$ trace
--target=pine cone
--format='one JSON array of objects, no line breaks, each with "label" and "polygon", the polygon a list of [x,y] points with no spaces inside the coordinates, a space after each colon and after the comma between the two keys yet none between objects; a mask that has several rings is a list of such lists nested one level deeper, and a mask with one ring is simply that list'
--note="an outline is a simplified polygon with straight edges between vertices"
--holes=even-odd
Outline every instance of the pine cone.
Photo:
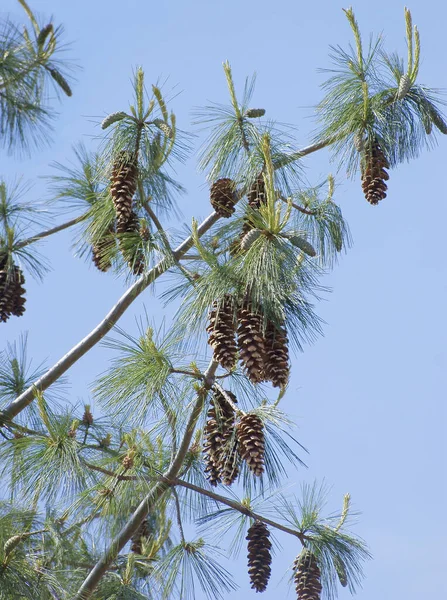
[{"label": "pine cone", "polygon": [[111,194],[115,207],[117,218],[117,233],[124,232],[126,224],[132,217],[132,201],[136,190],[137,180],[137,166],[136,161],[130,153],[124,151],[119,153],[114,162],[112,170],[111,181]]},{"label": "pine cone", "polygon": [[210,192],[210,202],[217,214],[221,217],[230,217],[235,212],[236,196],[235,189],[236,187],[234,181],[228,178],[222,178],[212,184]]},{"label": "pine cone", "polygon": [[249,301],[245,301],[243,305],[238,312],[238,318],[239,322],[238,329],[238,344],[240,355],[240,360],[248,377],[252,383],[258,383],[264,380],[265,341],[263,331],[263,318],[258,312],[254,311]]},{"label": "pine cone", "polygon": [[239,443],[239,452],[241,457],[247,464],[248,468],[252,471],[255,476],[260,476],[264,471],[264,453],[265,449],[264,428],[262,421],[256,414],[246,414],[241,419],[237,427],[237,435]]},{"label": "pine cone", "polygon": [[23,287],[25,280],[23,273],[19,267],[13,265],[12,270],[4,269],[0,271],[0,322],[6,322],[11,315],[18,316],[22,316],[25,311],[24,307],[26,300],[23,295],[26,291]]},{"label": "pine cone", "polygon": [[237,437],[235,434],[235,430],[234,417],[228,424],[227,434],[224,448],[217,465],[219,472],[222,484],[229,486],[236,480],[239,474],[241,460],[238,450],[239,446]]},{"label": "pine cone", "polygon": [[111,224],[102,238],[97,243],[92,246],[92,259],[95,265],[100,271],[105,272],[110,268],[112,264],[110,255],[115,243],[114,235],[115,231],[115,225]]},{"label": "pine cone", "polygon": [[271,381],[274,387],[283,387],[287,385],[289,377],[290,371],[288,344],[288,340],[285,325],[277,326],[270,320],[267,325],[265,336],[265,351],[264,372],[266,380]]},{"label": "pine cone", "polygon": [[298,600],[320,600],[322,588],[321,581],[321,573],[315,555],[305,548],[296,559],[294,563],[294,569],[295,573],[294,578]]},{"label": "pine cone", "polygon": [[234,367],[237,359],[237,349],[235,337],[236,333],[236,323],[234,311],[234,301],[230,295],[226,295],[221,303],[214,302],[213,306],[209,315],[209,324],[206,330],[208,334],[208,342],[213,349],[213,358],[224,368],[230,370]]},{"label": "pine cone", "polygon": [[144,253],[141,245],[140,224],[138,217],[134,211],[132,210],[126,222],[118,220],[117,223],[117,230],[120,250],[124,259],[128,264],[135,275],[140,275],[144,270]]},{"label": "pine cone", "polygon": [[252,526],[248,529],[246,540],[248,540],[248,563],[249,575],[251,583],[251,588],[256,590],[256,592],[264,592],[271,574],[271,563],[272,559],[270,551],[272,545],[269,539],[270,534],[266,525],[260,521],[255,521]]},{"label": "pine cone", "polygon": [[262,173],[260,173],[248,192],[248,204],[251,208],[255,209],[259,209],[261,205],[266,203],[266,196],[264,179]]},{"label": "pine cone", "polygon": [[[238,466],[237,461],[232,460],[235,448],[228,449],[228,443],[233,436],[235,415],[234,410],[225,399],[221,393],[216,391],[211,400],[204,432],[203,452],[205,463],[205,474],[211,485],[215,486],[225,479],[225,482],[228,486],[238,474]],[[236,404],[236,398],[232,393],[227,391],[226,392]]]},{"label": "pine cone", "polygon": [[131,552],[138,554],[142,554],[142,549],[143,543],[149,536],[150,530],[147,518],[141,524],[136,532],[131,539]]},{"label": "pine cone", "polygon": [[363,155],[362,167],[361,171],[362,187],[363,191],[368,202],[373,205],[377,205],[379,201],[383,200],[386,196],[387,186],[385,182],[389,179],[389,175],[385,169],[389,169],[389,164],[377,140],[375,138],[371,143],[367,143]]}]

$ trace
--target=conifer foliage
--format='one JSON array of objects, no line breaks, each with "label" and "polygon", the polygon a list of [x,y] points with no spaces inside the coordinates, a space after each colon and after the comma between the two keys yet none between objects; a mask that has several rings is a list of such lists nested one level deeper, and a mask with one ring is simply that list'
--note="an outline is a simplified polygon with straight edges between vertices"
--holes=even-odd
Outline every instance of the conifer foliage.
[{"label": "conifer foliage", "polygon": [[[98,278],[119,277],[128,288],[98,324],[74,346],[51,367],[31,368],[24,335],[19,343],[7,343],[0,356],[0,598],[36,600],[139,600],[155,598],[224,598],[236,588],[221,548],[229,533],[235,537],[229,549],[236,552],[247,541],[249,582],[254,592],[264,592],[272,574],[272,537],[288,535],[303,547],[291,567],[298,600],[333,599],[338,583],[353,592],[363,579],[363,563],[371,557],[364,542],[349,531],[350,495],[345,495],[340,515],[324,513],[325,486],[303,485],[299,495],[280,489],[299,478],[302,447],[289,429],[294,425],[282,409],[292,372],[292,351],[302,350],[323,331],[315,306],[323,277],[350,244],[349,228],[334,197],[334,178],[329,175],[327,195],[320,182],[310,188],[303,176],[303,160],[326,147],[351,175],[360,175],[364,196],[375,206],[386,197],[388,171],[415,155],[447,128],[436,93],[418,82],[421,40],[406,9],[407,63],[374,42],[366,54],[352,8],[344,11],[354,34],[355,48],[333,50],[336,71],[324,84],[325,95],[316,108],[319,130],[311,145],[301,146],[292,139],[290,130],[252,103],[255,79],[247,79],[242,96],[236,88],[229,62],[223,64],[229,99],[227,105],[213,104],[197,112],[197,122],[211,129],[198,158],[212,213],[199,224],[195,219],[180,240],[177,200],[186,191],[176,179],[175,163],[189,156],[194,138],[178,120],[159,85],[148,86],[142,66],[133,73],[133,96],[128,106],[113,106],[101,122],[101,141],[92,148],[76,147],[76,166],[54,163],[58,174],[50,177],[48,210],[79,211],[74,218],[49,228],[35,202],[26,202],[17,185],[0,180],[0,327],[5,340],[11,318],[25,314],[25,277],[43,279],[47,264],[37,249],[41,240],[73,227],[76,257],[87,258]],[[8,21],[0,40],[0,140],[10,150],[27,150],[48,132],[48,84],[69,97],[73,94],[67,66],[59,56],[61,29],[52,22],[40,26],[26,0],[18,0],[28,20],[24,28]],[[114,354],[89,390],[93,401],[83,406],[67,394],[65,373],[102,340],[98,348]],[[148,303],[134,325],[121,328],[121,318],[141,295]],[[178,311],[155,323],[150,316],[160,294],[164,308],[174,301]],[[79,315],[50,315],[56,328]],[[113,71],[114,81],[127,81],[127,75]],[[42,338],[38,341],[43,353],[52,354]],[[85,290],[86,306],[94,289]],[[293,556],[280,558],[291,565]]]}]

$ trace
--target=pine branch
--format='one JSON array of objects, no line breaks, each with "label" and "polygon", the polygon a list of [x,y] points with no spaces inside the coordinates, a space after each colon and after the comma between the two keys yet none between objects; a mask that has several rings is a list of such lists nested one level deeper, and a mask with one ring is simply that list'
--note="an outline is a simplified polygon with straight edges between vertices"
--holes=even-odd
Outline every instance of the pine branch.
[{"label": "pine branch", "polygon": [[[312,211],[298,205],[292,202],[291,201],[291,206],[296,209],[302,213],[310,216],[314,216],[318,214],[316,211]],[[285,203],[288,204],[289,202],[290,201],[282,196],[278,198]]]},{"label": "pine branch", "polygon": [[53,234],[62,231],[79,223],[83,221],[83,220],[89,215],[85,214],[57,226],[48,230],[42,232],[20,242],[15,246],[15,249],[19,249],[27,246],[41,239],[48,237]]},{"label": "pine branch", "polygon": [[220,503],[224,504],[237,511],[255,520],[258,520],[277,529],[296,537],[304,544],[307,538],[307,537],[300,532],[283,525],[261,515],[249,509],[247,506],[218,494],[212,491],[202,488],[191,483],[178,478],[171,480],[171,484],[181,486],[212,499]]},{"label": "pine branch", "polygon": [[[113,327],[131,304],[148,286],[169,269],[170,265],[166,260],[162,260],[149,271],[143,274],[123,295],[102,321],[82,340],[77,344],[49,370],[2,411],[0,411],[0,425],[13,418],[27,407],[34,399],[36,390],[44,391],[103,338]],[[275,168],[279,168],[302,157],[317,151],[327,146],[330,142],[326,141],[306,147],[296,153],[291,154],[287,163],[274,165]],[[208,231],[221,217],[214,211],[197,227],[197,235],[200,237]],[[193,235],[186,238],[173,252],[173,257],[177,261],[183,257],[194,244]],[[242,191],[238,199],[242,198]]]}]

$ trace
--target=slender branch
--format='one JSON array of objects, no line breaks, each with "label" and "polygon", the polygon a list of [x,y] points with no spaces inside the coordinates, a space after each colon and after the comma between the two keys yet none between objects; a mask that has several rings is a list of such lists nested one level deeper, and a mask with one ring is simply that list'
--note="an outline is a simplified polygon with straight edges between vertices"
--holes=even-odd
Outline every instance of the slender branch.
[{"label": "slender branch", "polygon": [[181,374],[189,376],[196,379],[203,379],[204,377],[205,376],[201,373],[180,369],[172,368],[170,372],[173,374]]},{"label": "slender branch", "polygon": [[174,485],[178,485],[187,488],[200,494],[208,497],[216,501],[226,505],[243,514],[273,527],[296,537],[304,544],[306,536],[300,532],[283,525],[256,513],[247,507],[240,503],[215,493],[209,490],[202,488],[191,483],[177,478],[171,481]]},{"label": "slender branch", "polygon": [[181,540],[183,544],[185,543],[185,539],[183,527],[182,523],[181,514],[180,504],[177,491],[176,490],[173,486],[172,490],[175,502],[176,509],[177,523],[179,528]]},{"label": "slender branch", "polygon": [[[164,258],[149,271],[143,274],[123,295],[102,321],[83,339],[77,344],[51,368],[4,409],[0,414],[0,425],[13,418],[27,407],[34,399],[36,391],[43,391],[51,385],[85,354],[93,347],[110,331],[127,309],[142,292],[172,265]],[[324,141],[319,143],[306,147],[274,165],[275,168],[280,168],[304,156],[317,151],[328,145],[331,141]],[[201,223],[197,230],[197,235],[200,237],[210,229],[221,217],[214,211]],[[181,259],[194,244],[193,235],[186,238],[174,251],[173,256],[175,260]]]},{"label": "slender branch", "polygon": [[53,228],[42,232],[20,242],[15,246],[16,249],[20,249],[28,245],[53,234],[68,228],[81,222],[87,217],[87,214],[84,214],[73,219],[67,222],[57,226]]},{"label": "slender branch", "polygon": [[328,139],[308,146],[296,152],[286,155],[275,161],[273,163],[274,168],[277,169],[281,168],[306,156],[312,153],[320,150],[332,144],[336,139]]},{"label": "slender branch", "polygon": [[[291,201],[291,206],[304,214],[311,216],[315,216],[317,213],[316,211],[312,211],[298,205],[292,202]],[[279,196],[279,199],[288,204],[290,201],[282,196]]]}]

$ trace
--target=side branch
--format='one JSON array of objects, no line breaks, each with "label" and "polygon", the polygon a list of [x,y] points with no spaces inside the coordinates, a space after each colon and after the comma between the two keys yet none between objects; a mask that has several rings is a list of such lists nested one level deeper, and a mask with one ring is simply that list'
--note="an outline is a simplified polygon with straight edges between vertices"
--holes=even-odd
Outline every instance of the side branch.
[{"label": "side branch", "polygon": [[178,478],[175,478],[171,483],[191,490],[215,500],[216,502],[224,504],[237,511],[247,516],[260,521],[277,529],[296,537],[304,544],[306,537],[302,533],[262,516],[240,503],[210,491]]},{"label": "side branch", "polygon": [[63,230],[73,226],[83,221],[88,215],[84,214],[71,220],[67,222],[50,229],[42,232],[20,242],[15,246],[16,249],[20,249],[33,243],[37,241],[59,232]]}]

